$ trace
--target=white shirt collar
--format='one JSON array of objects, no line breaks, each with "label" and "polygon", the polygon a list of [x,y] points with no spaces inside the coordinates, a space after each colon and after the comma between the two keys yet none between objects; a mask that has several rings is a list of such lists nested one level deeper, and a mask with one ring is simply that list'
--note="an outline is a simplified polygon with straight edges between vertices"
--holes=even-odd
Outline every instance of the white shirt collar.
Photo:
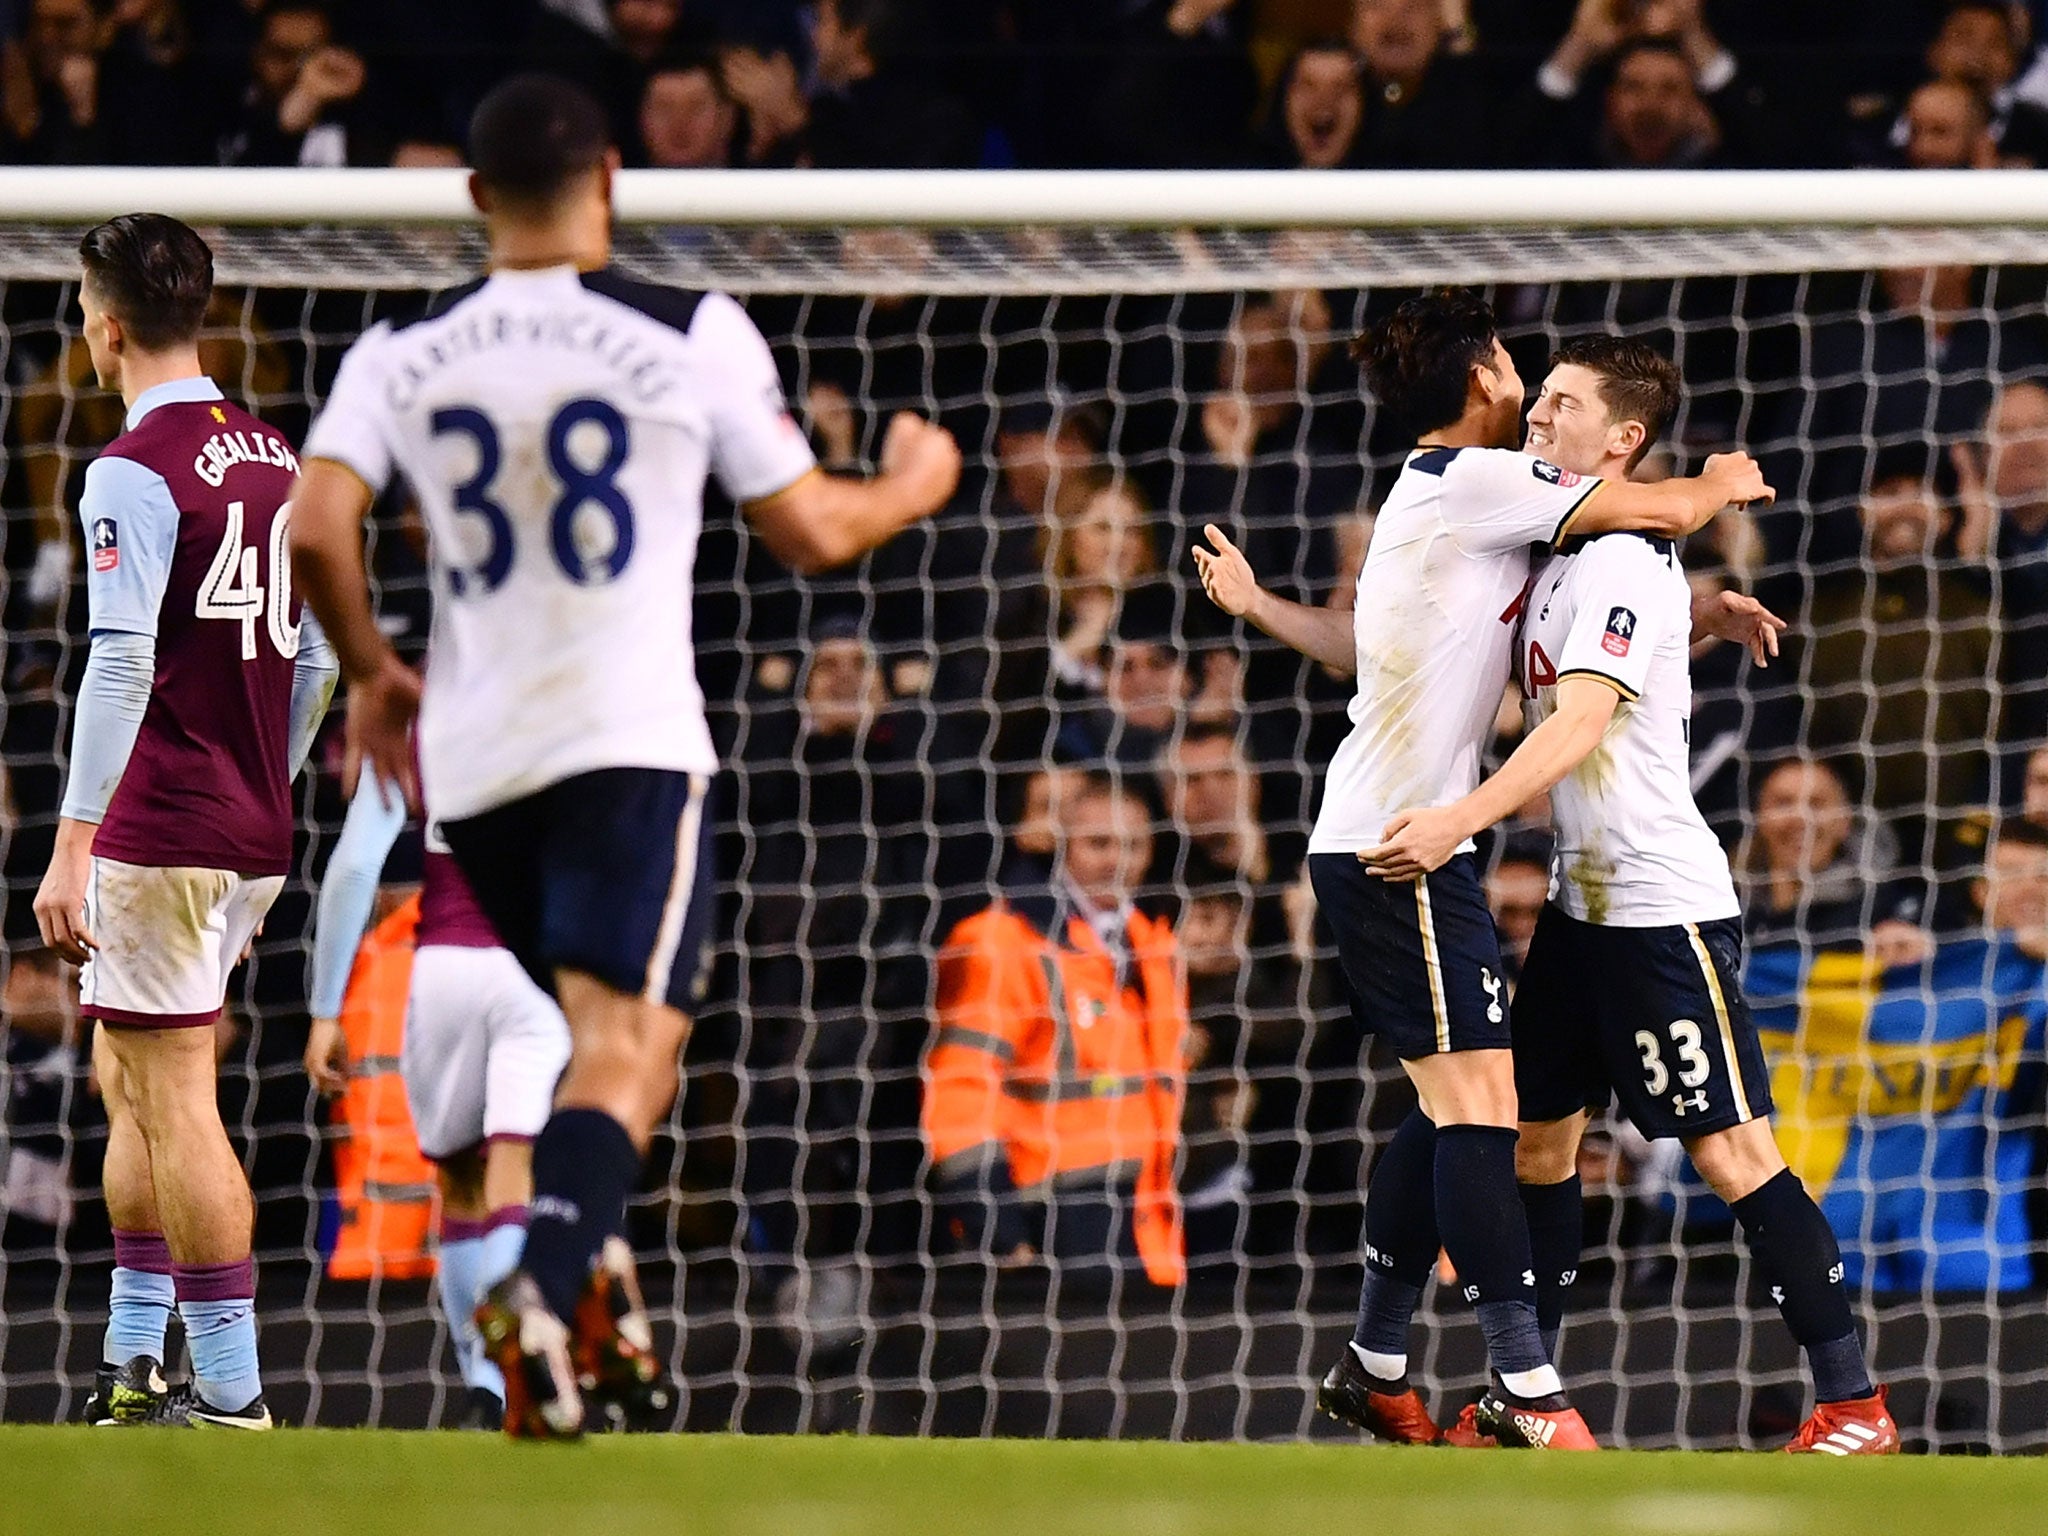
[{"label": "white shirt collar", "polygon": [[149,412],[161,405],[179,402],[199,402],[224,399],[223,394],[210,378],[202,375],[167,381],[146,390],[137,398],[125,417],[124,430],[133,430]]}]

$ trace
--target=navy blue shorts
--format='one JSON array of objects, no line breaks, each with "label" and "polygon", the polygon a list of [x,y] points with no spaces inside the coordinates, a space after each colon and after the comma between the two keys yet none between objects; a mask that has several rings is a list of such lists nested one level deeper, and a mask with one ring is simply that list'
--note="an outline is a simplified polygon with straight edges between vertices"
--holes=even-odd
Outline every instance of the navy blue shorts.
[{"label": "navy blue shorts", "polygon": [[707,777],[647,768],[611,768],[577,775],[477,815],[442,824],[447,844],[503,942],[537,983],[553,995],[558,970],[582,971],[611,987],[692,1012],[702,998],[714,896]]},{"label": "navy blue shorts", "polygon": [[1771,1114],[1768,1065],[1741,989],[1742,935],[1738,918],[1649,929],[1593,925],[1547,904],[1538,923],[1514,1001],[1515,1072],[1522,1120],[1536,1122],[1562,1119],[1584,1108],[1605,1109],[1613,1097],[1646,1137],[1688,1140]]},{"label": "navy blue shorts", "polygon": [[1472,854],[1458,855],[1420,881],[1390,882],[1370,874],[1352,853],[1321,853],[1310,856],[1310,873],[1321,916],[1331,934],[1360,1028],[1379,1034],[1404,1061],[1455,1051],[1510,1048],[1512,1037],[1497,936]]}]

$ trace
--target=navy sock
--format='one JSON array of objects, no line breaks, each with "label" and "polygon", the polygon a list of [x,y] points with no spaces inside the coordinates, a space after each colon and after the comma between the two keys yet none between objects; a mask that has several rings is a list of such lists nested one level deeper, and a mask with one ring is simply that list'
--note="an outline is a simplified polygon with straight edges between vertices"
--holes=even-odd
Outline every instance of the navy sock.
[{"label": "navy sock", "polygon": [[1790,1332],[1806,1354],[1819,1402],[1837,1402],[1867,1397],[1874,1391],[1848,1299],[1838,1241],[1821,1211],[1795,1175],[1787,1168],[1730,1207],[1743,1229]]},{"label": "navy sock", "polygon": [[1528,1227],[1513,1171],[1518,1132],[1511,1128],[1466,1124],[1439,1127],[1436,1138],[1435,1176],[1437,1221],[1445,1250],[1457,1272],[1462,1295],[1475,1306],[1493,1369],[1509,1397],[1522,1405],[1550,1409],[1564,1406],[1559,1379],[1543,1346],[1535,1305],[1536,1289]]},{"label": "navy sock", "polygon": [[1540,1333],[1547,1355],[1555,1362],[1568,1289],[1575,1283],[1582,1252],[1584,1218],[1581,1180],[1576,1173],[1560,1183],[1539,1185],[1521,1184],[1520,1192],[1528,1226],[1536,1283],[1535,1303]]},{"label": "navy sock", "polygon": [[532,1276],[551,1309],[563,1320],[572,1317],[604,1240],[622,1229],[626,1203],[643,1161],[622,1124],[601,1110],[577,1107],[556,1110],[535,1141],[533,1151],[534,1196],[531,1203],[522,1266]]},{"label": "navy sock", "polygon": [[1361,1361],[1375,1378],[1395,1387],[1405,1384],[1406,1355],[1411,1321],[1440,1249],[1434,1197],[1436,1126],[1418,1109],[1410,1113],[1379,1158],[1368,1184],[1364,1226],[1366,1271],[1353,1343]]}]

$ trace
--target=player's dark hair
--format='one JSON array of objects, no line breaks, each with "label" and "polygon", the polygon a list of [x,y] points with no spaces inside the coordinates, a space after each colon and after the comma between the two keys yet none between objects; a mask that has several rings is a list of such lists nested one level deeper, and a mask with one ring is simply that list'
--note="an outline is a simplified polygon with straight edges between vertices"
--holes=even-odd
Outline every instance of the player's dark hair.
[{"label": "player's dark hair", "polygon": [[134,213],[114,218],[91,229],[78,246],[84,273],[98,296],[139,348],[156,353],[194,342],[198,337],[213,291],[212,251],[194,230],[176,218],[154,213]]},{"label": "player's dark hair", "polygon": [[1681,391],[1681,377],[1673,361],[1640,339],[1602,335],[1590,335],[1568,339],[1552,354],[1551,367],[1567,364],[1583,367],[1597,376],[1599,397],[1615,422],[1634,420],[1644,427],[1644,439],[1626,463],[1631,471],[1666,430],[1678,407]]},{"label": "player's dark hair", "polygon": [[502,198],[528,208],[544,208],[558,201],[576,180],[601,166],[612,145],[612,133],[603,109],[587,91],[560,76],[533,72],[513,76],[492,89],[477,107],[469,126],[469,163],[483,185]]},{"label": "player's dark hair", "polygon": [[1420,436],[1455,423],[1465,412],[1471,371],[1475,366],[1492,367],[1497,331],[1495,316],[1487,302],[1471,290],[1444,288],[1404,301],[1392,314],[1352,344],[1352,355],[1362,366],[1368,386],[1379,403],[1403,421],[1413,435]]}]

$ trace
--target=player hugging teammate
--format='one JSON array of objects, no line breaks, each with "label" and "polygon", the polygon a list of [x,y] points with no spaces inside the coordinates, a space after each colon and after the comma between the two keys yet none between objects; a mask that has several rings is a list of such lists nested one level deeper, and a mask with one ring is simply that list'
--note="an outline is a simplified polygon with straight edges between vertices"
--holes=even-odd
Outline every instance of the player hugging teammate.
[{"label": "player hugging teammate", "polygon": [[[1746,454],[1713,457],[1700,477],[1647,487],[1624,478],[1676,407],[1676,370],[1637,343],[1587,342],[1561,352],[1530,419],[1530,454],[1514,453],[1523,389],[1483,302],[1451,291],[1407,302],[1359,348],[1373,393],[1418,430],[1418,445],[1382,509],[1351,615],[1275,599],[1218,531],[1196,561],[1213,600],[1312,657],[1358,674],[1353,730],[1332,765],[1310,866],[1361,1024],[1390,1038],[1421,1101],[1381,1156],[1367,1194],[1365,1283],[1356,1335],[1317,1393],[1325,1412],[1394,1442],[1594,1448],[1552,1365],[1562,1301],[1582,1240],[1574,1157],[1587,1112],[1616,1092],[1646,1134],[1681,1136],[1748,1231],[1814,1370],[1821,1405],[1792,1448],[1844,1454],[1897,1449],[1896,1431],[1863,1367],[1831,1233],[1775,1150],[1760,1049],[1739,992],[1739,925],[1726,863],[1690,798],[1684,727],[1689,714],[1688,642],[1694,626],[1768,650],[1776,621],[1743,598],[1694,617],[1672,545],[1725,505],[1771,494]],[[1555,891],[1511,1011],[1469,839],[1553,785],[1560,837]],[[1407,1331],[1439,1249],[1446,1249],[1488,1340],[1493,1386],[1444,1433],[1407,1382]],[[1535,728],[1502,772],[1480,785],[1477,764],[1513,654]],[[1534,543],[1551,553],[1532,576],[1525,549]],[[1559,783],[1597,751],[1600,768]],[[1588,974],[1616,979],[1596,993],[1582,984]]]}]

